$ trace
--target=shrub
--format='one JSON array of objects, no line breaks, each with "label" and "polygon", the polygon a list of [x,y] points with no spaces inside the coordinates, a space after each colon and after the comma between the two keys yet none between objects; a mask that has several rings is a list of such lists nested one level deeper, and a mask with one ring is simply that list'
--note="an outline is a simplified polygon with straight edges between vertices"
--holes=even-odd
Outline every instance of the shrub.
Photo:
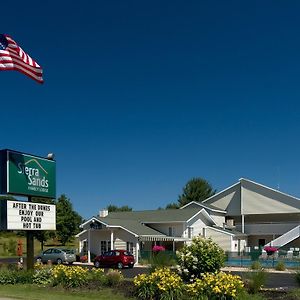
[{"label": "shrub", "polygon": [[45,266],[41,263],[36,263],[34,266],[33,282],[34,284],[46,286],[51,284],[53,280],[52,279],[52,271],[51,267],[47,265]]},{"label": "shrub", "polygon": [[13,240],[14,239],[9,239],[8,246],[8,250],[9,254],[14,255],[16,255],[17,245],[17,241]]},{"label": "shrub", "polygon": [[149,262],[151,266],[151,272],[155,270],[156,268],[160,268],[174,266],[176,263],[175,259],[173,258],[171,253],[163,251],[158,251],[160,252],[155,253],[150,257]]},{"label": "shrub", "polygon": [[298,284],[300,287],[300,271],[296,272],[296,273],[295,277]]},{"label": "shrub", "polygon": [[255,261],[251,264],[250,269],[255,270],[261,270],[262,268],[261,263],[259,261]]},{"label": "shrub", "polygon": [[286,270],[285,263],[283,261],[279,261],[275,267],[276,270],[278,271],[282,271]]},{"label": "shrub", "polygon": [[201,278],[201,274],[209,272],[216,273],[224,264],[225,258],[225,254],[222,248],[210,239],[206,239],[201,237],[195,237],[190,245],[186,245],[177,253],[178,259],[178,270],[182,277],[185,281],[189,281],[193,280],[197,278]]},{"label": "shrub", "polygon": [[121,272],[122,271],[114,270],[110,269],[107,273],[104,279],[103,284],[106,286],[113,287],[119,284],[124,278]]},{"label": "shrub", "polygon": [[33,277],[33,273],[32,271],[20,270],[1,270],[0,273],[0,284],[4,285],[7,284],[19,284],[17,283],[24,284],[28,284],[32,283]]},{"label": "shrub", "polygon": [[262,269],[263,270],[254,271],[247,274],[247,286],[249,293],[254,294],[258,292],[261,288],[261,287],[265,285],[266,280],[267,276],[266,272]]},{"label": "shrub", "polygon": [[136,293],[139,299],[156,299],[167,300],[180,299],[183,292],[183,286],[184,288],[183,282],[179,275],[178,275],[167,268],[159,268],[149,275],[143,274],[139,275],[134,278],[134,284],[136,287]]},{"label": "shrub", "polygon": [[231,273],[218,272],[220,273],[204,273],[201,279],[197,278],[193,283],[186,285],[187,290],[189,295],[193,298],[197,299],[200,294],[203,298],[212,299],[218,299],[222,300],[237,299],[244,291],[244,285],[242,280],[240,276],[229,274]]}]

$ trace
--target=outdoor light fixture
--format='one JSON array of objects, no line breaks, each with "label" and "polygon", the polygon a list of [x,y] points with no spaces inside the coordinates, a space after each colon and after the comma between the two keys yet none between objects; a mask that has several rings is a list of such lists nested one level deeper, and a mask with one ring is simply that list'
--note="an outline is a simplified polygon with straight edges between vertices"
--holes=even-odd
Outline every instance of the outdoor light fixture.
[{"label": "outdoor light fixture", "polygon": [[55,155],[53,154],[55,153],[50,153],[47,155],[47,159],[52,160],[54,160]]}]

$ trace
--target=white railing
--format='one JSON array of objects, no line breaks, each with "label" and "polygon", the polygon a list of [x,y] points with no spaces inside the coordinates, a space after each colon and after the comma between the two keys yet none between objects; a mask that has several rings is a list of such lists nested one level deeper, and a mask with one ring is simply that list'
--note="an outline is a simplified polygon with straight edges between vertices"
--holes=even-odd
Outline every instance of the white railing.
[{"label": "white railing", "polygon": [[264,246],[272,246],[280,248],[281,247],[300,237],[300,225],[296,226],[296,227],[285,233],[279,237],[273,240]]},{"label": "white railing", "polygon": [[[253,224],[245,223],[245,233],[249,235],[272,235],[274,234],[278,236],[278,235],[282,235],[299,225],[299,222],[289,222],[285,223],[273,222],[261,222],[259,223]],[[242,229],[241,224],[236,224],[236,229],[239,231],[243,230]]]}]

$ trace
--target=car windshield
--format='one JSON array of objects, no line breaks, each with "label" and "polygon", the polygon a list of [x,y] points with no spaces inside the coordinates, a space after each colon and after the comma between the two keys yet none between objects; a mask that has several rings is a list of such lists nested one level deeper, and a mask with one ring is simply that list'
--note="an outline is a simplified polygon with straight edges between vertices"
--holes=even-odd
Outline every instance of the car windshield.
[{"label": "car windshield", "polygon": [[130,252],[126,251],[124,251],[124,255],[127,256],[133,256]]},{"label": "car windshield", "polygon": [[63,251],[68,254],[73,254],[76,252],[74,250],[70,249],[60,249]]}]

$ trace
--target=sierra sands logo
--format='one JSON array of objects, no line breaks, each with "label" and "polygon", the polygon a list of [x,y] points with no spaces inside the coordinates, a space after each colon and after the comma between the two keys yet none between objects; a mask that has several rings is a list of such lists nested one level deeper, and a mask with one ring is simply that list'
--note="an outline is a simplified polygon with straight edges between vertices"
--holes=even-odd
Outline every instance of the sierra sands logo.
[{"label": "sierra sands logo", "polygon": [[40,163],[40,162],[35,159],[31,159],[24,163],[20,162],[17,165],[17,173],[23,175],[27,176],[28,189],[31,190],[43,192],[48,192],[49,182],[48,184],[48,179],[46,179],[46,175],[48,175],[48,173],[43,167]]}]

